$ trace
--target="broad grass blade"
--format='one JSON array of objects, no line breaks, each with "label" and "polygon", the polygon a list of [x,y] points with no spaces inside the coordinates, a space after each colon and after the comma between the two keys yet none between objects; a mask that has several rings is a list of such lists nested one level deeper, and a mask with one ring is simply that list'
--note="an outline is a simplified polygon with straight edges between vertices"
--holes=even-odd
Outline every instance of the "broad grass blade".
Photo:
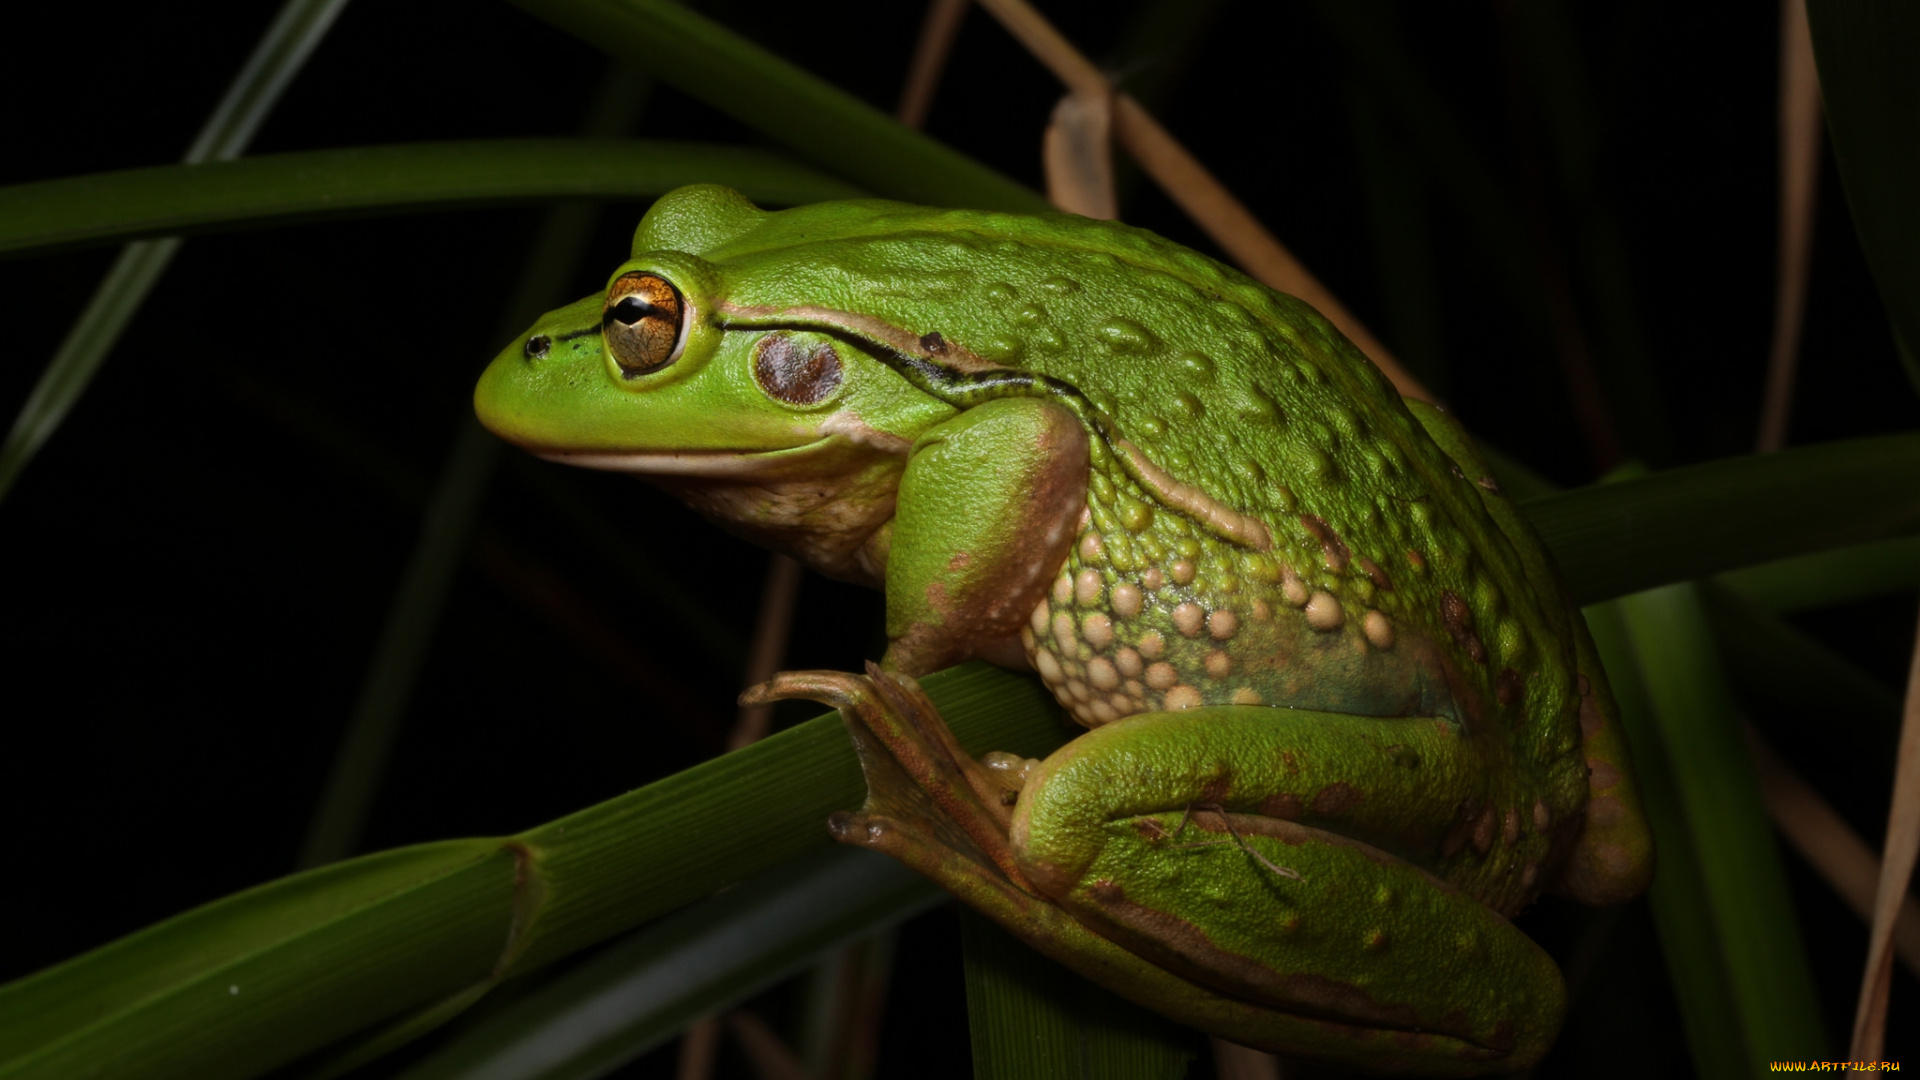
[{"label": "broad grass blade", "polygon": [[[1681,583],[1620,600],[1602,652],[1611,677],[1635,686],[1621,698],[1637,761],[1664,791],[1648,797],[1662,860],[1652,900],[1694,1050],[1696,1068],[1709,1075],[1728,1068],[1747,1074],[1762,1061],[1819,1058],[1827,1048],[1806,956],[1756,774],[1694,586]],[[1724,1059],[1728,1008],[1738,1033],[1739,1053]]]},{"label": "broad grass blade", "polygon": [[[38,381],[0,449],[0,499],[4,497],[26,465],[59,427],[178,250],[178,240],[130,245],[116,261]],[[186,164],[238,157],[330,27],[347,0],[288,0],[186,153]]]},{"label": "broad grass blade", "polygon": [[[1521,504],[1567,577],[1576,601],[1582,605],[1795,554],[1920,532],[1920,434],[1831,442],[1760,457],[1734,458],[1528,500]],[[1845,509],[1839,513],[1809,512],[1810,507]]]},{"label": "broad grass blade", "polygon": [[1717,581],[1765,609],[1779,614],[1838,604],[1920,586],[1920,537],[1909,536],[1771,561],[1721,574]]},{"label": "broad grass blade", "polygon": [[1900,0],[1808,0],[1807,6],[1825,113],[1856,233],[1879,290],[1910,378],[1920,390],[1920,203],[1913,196],[1920,183],[1920,66],[1912,62],[1920,47],[1920,6]]},{"label": "broad grass blade", "polygon": [[[451,842],[366,856],[284,879],[190,912],[35,976],[0,987],[0,1078],[237,1078],[257,1075],[359,1031],[518,971],[531,970],[705,896],[721,886],[828,843],[823,823],[829,812],[857,805],[865,786],[838,717],[831,714],[516,837]],[[975,754],[995,747],[1028,756],[1045,755],[1068,735],[1052,700],[1032,681],[975,663],[923,681],[962,741]]]},{"label": "broad grass blade", "polygon": [[635,63],[670,84],[750,126],[807,160],[888,197],[928,204],[1039,213],[1049,209],[1044,197],[926,136],[671,0],[512,0],[519,7],[620,58]]},{"label": "broad grass blade", "polygon": [[758,202],[777,206],[862,196],[861,189],[766,152],[744,148],[642,140],[502,139],[398,145],[267,155],[229,162],[136,169],[0,188],[0,257],[25,257],[102,245],[136,237],[183,235],[404,213],[566,200],[648,200],[684,184],[703,181],[728,184]]},{"label": "broad grass blade", "polygon": [[1089,982],[1032,949],[983,916],[968,910],[961,912],[969,1019],[976,1080],[1052,1080],[1059,1077],[1100,1077],[1104,1080],[1180,1080],[1202,1042],[1200,1036]]},{"label": "broad grass blade", "polygon": [[[414,549],[396,587],[382,631],[299,857],[300,868],[322,865],[355,851],[412,693],[501,453],[501,443],[482,428],[470,409],[463,407],[449,454],[422,515]],[[585,252],[598,208],[573,202],[549,208],[503,311],[495,339],[503,341],[518,333],[544,309],[566,301],[567,284]],[[652,90],[651,80],[623,65],[615,65],[602,80],[580,132],[585,137],[613,138],[628,132]]]},{"label": "broad grass blade", "polygon": [[1609,675],[1631,743],[1644,806],[1653,828],[1658,866],[1648,897],[1696,1074],[1706,1080],[1739,1080],[1752,1074],[1722,948],[1714,929],[1712,909],[1700,870],[1699,852],[1686,822],[1677,778],[1668,756],[1660,751],[1652,695],[1638,668],[1633,637],[1619,601],[1586,608],[1586,620]]},{"label": "broad grass blade", "polygon": [[804,856],[668,917],[616,944],[558,980],[467,1027],[424,1060],[401,1073],[402,1080],[578,1080],[601,1075],[667,1041],[692,1019],[725,1009],[778,982],[833,949],[916,914],[945,899],[935,886],[890,860],[869,852],[837,846]]}]

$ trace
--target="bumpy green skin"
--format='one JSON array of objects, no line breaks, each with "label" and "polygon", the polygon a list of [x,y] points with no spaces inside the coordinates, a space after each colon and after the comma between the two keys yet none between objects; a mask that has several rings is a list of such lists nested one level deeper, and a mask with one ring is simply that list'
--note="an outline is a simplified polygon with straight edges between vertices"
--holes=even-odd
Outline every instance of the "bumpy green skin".
[{"label": "bumpy green skin", "polygon": [[[735,530],[837,575],[887,589],[891,670],[917,675],[974,655],[1032,665],[1088,733],[1030,771],[1013,812],[1009,838],[1030,884],[1088,928],[1190,982],[1279,1012],[1406,1034],[1394,1067],[1435,1073],[1517,1068],[1544,1051],[1558,1026],[1562,990],[1551,961],[1505,921],[1549,885],[1601,902],[1635,894],[1650,873],[1650,850],[1601,675],[1538,541],[1499,495],[1456,426],[1429,406],[1412,413],[1381,375],[1309,307],[1151,234],[1112,223],[848,202],[764,214],[724,188],[694,187],[664,197],[641,223],[628,264],[672,281],[692,312],[677,360],[637,377],[623,373],[600,341],[600,295],[548,315],[529,332],[546,354],[516,342],[482,377],[476,406],[493,431],[551,457],[642,474]],[[831,355],[832,378],[770,394],[763,352],[776,337],[790,354]],[[1279,1048],[1339,1059],[1336,1031]],[[1608,813],[1588,828],[1590,792]],[[1421,1058],[1426,1032],[1451,1040]]]}]

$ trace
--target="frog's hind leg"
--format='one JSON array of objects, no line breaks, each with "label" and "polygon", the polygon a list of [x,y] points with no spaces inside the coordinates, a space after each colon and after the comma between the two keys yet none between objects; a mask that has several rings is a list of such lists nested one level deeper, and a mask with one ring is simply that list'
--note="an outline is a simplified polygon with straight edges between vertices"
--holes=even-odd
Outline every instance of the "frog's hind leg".
[{"label": "frog's hind leg", "polygon": [[1424,1033],[1448,1036],[1451,1055],[1461,1043],[1518,1067],[1545,1050],[1558,1028],[1565,994],[1554,962],[1483,899],[1518,891],[1551,847],[1551,836],[1535,835],[1524,800],[1500,787],[1469,738],[1443,719],[1361,717],[1261,707],[1215,707],[1129,717],[1084,735],[1037,766],[1017,806],[1009,837],[1026,879],[1096,931],[1157,965],[1199,984],[1273,1009],[1406,1036],[1411,1048]]},{"label": "frog's hind leg", "polygon": [[1651,826],[1643,812],[1620,713],[1584,620],[1576,614],[1576,650],[1581,678],[1580,722],[1583,734],[1582,751],[1588,767],[1589,796],[1583,815],[1581,836],[1556,876],[1546,883],[1547,890],[1592,905],[1620,904],[1639,895],[1651,884],[1655,863]]},{"label": "frog's hind leg", "polygon": [[1406,405],[1429,434],[1474,482],[1484,508],[1508,536],[1532,540],[1516,546],[1531,585],[1540,596],[1559,598],[1558,618],[1573,641],[1580,686],[1579,722],[1589,779],[1589,798],[1584,811],[1581,835],[1563,864],[1544,884],[1547,890],[1593,905],[1620,904],[1642,893],[1651,882],[1655,862],[1650,827],[1642,810],[1620,716],[1599,657],[1580,610],[1544,555],[1544,547],[1531,525],[1499,488],[1469,434],[1446,414],[1428,403],[1408,399]]},{"label": "frog's hind leg", "polygon": [[[1444,1026],[1419,1031],[1397,1024],[1346,1021],[1337,1008],[1302,1011],[1278,1008],[1192,980],[1089,930],[1082,920],[1027,882],[1002,834],[1004,812],[993,809],[1003,788],[958,747],[930,702],[911,679],[869,666],[867,677],[835,672],[787,672],[745,695],[747,703],[805,697],[838,707],[854,740],[870,790],[859,813],[834,815],[829,827],[839,841],[887,853],[925,875],[1044,954],[1125,997],[1185,1024],[1252,1046],[1316,1058],[1367,1071],[1394,1070],[1408,1075],[1467,1076],[1492,1069],[1524,1067],[1543,1048],[1521,1032],[1509,1050],[1453,1035]],[[1193,814],[1195,836],[1206,834],[1208,810]]]}]

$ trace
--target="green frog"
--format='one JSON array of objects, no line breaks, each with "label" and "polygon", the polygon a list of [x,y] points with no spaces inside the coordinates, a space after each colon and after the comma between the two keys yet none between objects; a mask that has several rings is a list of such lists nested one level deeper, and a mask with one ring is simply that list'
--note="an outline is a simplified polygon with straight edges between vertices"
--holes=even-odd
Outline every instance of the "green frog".
[{"label": "green frog", "polygon": [[[1552,960],[1508,920],[1545,890],[1601,905],[1634,897],[1651,878],[1652,850],[1610,693],[1590,640],[1539,539],[1503,495],[1464,431],[1436,406],[1405,398],[1310,306],[1141,229],[1066,215],[1024,216],[851,200],[766,213],[732,190],[704,184],[670,192],[649,210],[604,290],[546,315],[491,363],[475,392],[480,419],[498,435],[548,459],[643,476],[726,528],[832,576],[885,589],[887,650],[865,673],[785,672],[749,698],[811,697],[842,708],[869,779],[867,805],[829,822],[838,839],[892,853],[1069,968],[1177,1020],[1254,1047],[1388,1073],[1459,1076],[1527,1067],[1549,1048],[1564,1013],[1564,985]],[[913,678],[974,658],[1035,672],[1084,732],[1044,760],[963,753]]]}]

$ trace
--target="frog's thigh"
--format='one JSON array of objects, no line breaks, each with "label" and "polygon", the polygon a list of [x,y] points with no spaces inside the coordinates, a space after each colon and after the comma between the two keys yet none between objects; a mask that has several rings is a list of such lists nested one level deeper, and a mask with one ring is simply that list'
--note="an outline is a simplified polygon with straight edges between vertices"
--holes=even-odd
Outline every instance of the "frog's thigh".
[{"label": "frog's thigh", "polygon": [[1079,920],[1149,960],[1201,984],[1284,1011],[1383,1029],[1446,1033],[1503,1055],[1545,1044],[1558,1028],[1564,993],[1556,966],[1539,948],[1486,905],[1383,849],[1430,850],[1466,799],[1487,797],[1484,772],[1452,726],[1432,719],[1369,718],[1282,709],[1225,707],[1136,716],[1091,732],[1041,764],[1022,795],[1011,833],[1023,870]]},{"label": "frog's thigh", "polygon": [[[1583,618],[1543,557],[1544,547],[1519,511],[1484,480],[1478,485],[1484,506],[1507,535],[1525,540],[1516,545],[1532,584],[1542,597],[1561,596],[1565,613],[1552,612],[1575,644],[1575,662],[1583,682],[1580,719],[1590,792],[1580,840],[1555,879],[1546,883],[1547,889],[1593,905],[1619,904],[1640,894],[1650,885],[1654,866],[1652,836],[1641,805],[1618,709]],[[1407,407],[1435,441],[1473,478],[1487,477],[1491,473],[1465,429],[1434,406],[1408,398]]]},{"label": "frog's thigh", "polygon": [[1555,880],[1548,882],[1548,890],[1594,905],[1618,904],[1638,896],[1651,884],[1655,861],[1651,830],[1642,808],[1619,712],[1583,616],[1575,611],[1576,653],[1584,684],[1579,716],[1583,734],[1582,752],[1589,770],[1589,795],[1580,839]]},{"label": "frog's thigh", "polygon": [[1085,504],[1088,470],[1088,435],[1081,424],[1066,408],[1035,397],[986,401],[929,430],[915,443],[900,484],[886,574],[888,652],[885,665],[914,675],[937,670],[1018,633],[1066,556]]}]

